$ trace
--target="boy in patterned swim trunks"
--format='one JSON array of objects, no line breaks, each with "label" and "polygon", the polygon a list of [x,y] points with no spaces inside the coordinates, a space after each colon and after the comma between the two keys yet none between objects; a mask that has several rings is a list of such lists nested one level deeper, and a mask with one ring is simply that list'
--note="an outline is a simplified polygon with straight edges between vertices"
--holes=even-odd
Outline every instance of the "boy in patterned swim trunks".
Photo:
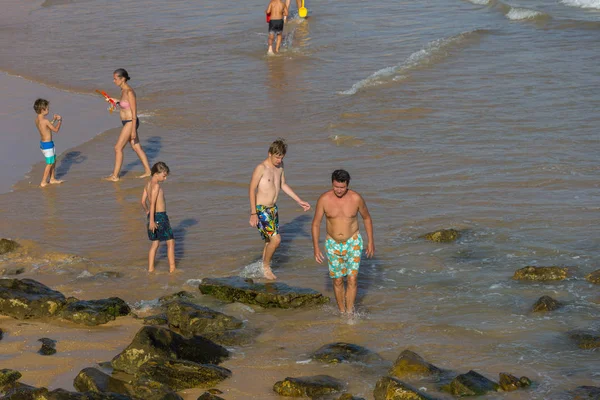
[{"label": "boy in patterned swim trunks", "polygon": [[[348,189],[350,174],[344,170],[335,170],[332,175],[332,189],[321,195],[317,203],[314,218],[312,224],[312,236],[315,260],[321,264],[325,258],[319,247],[320,227],[324,215],[326,215],[326,224],[327,236],[325,244],[329,267],[329,275],[333,280],[334,291],[339,310],[343,314],[353,314],[355,300],[357,292],[357,279],[363,246],[363,241],[360,234],[357,216],[360,212],[368,237],[368,242],[366,253],[368,258],[372,257],[375,251],[372,221],[364,199],[356,192]],[[347,288],[344,287],[344,277],[347,277]]]},{"label": "boy in patterned swim trunks", "polygon": [[283,159],[287,151],[287,145],[283,139],[279,138],[270,145],[267,158],[254,169],[249,188],[250,208],[250,218],[249,222],[252,227],[257,227],[265,243],[262,256],[262,261],[265,278],[272,280],[276,278],[271,269],[271,261],[274,253],[280,243],[278,209],[276,203],[280,189],[293,199],[306,211],[310,210],[310,205],[298,197],[286,182],[284,171]]},{"label": "boy in patterned swim trunks", "polygon": [[157,162],[151,169],[151,179],[146,185],[144,189],[141,202],[148,219],[147,231],[149,240],[152,242],[149,252],[149,272],[154,272],[155,256],[161,241],[166,241],[170,273],[174,272],[176,268],[175,263],[175,242],[173,232],[166,211],[166,203],[163,190],[159,185],[166,180],[170,171],[168,166],[163,162]]},{"label": "boy in patterned swim trunks", "polygon": [[[49,121],[46,117],[49,113],[49,102],[44,99],[37,99],[34,104],[33,108],[37,115],[35,123],[40,134],[40,148],[46,160],[46,165],[40,186],[41,187],[45,187],[48,183],[53,184],[58,184],[64,181],[56,179],[55,174],[56,152],[53,140],[52,133],[57,133],[60,129],[62,123],[62,119],[60,115],[54,114],[52,121]],[[56,127],[54,124],[57,122]]]}]

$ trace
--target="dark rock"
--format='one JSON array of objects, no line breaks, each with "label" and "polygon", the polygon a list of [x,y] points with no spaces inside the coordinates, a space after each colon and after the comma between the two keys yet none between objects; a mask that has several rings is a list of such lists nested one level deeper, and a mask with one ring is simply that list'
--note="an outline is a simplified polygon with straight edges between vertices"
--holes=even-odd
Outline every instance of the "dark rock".
[{"label": "dark rock", "polygon": [[156,326],[159,325],[166,325],[168,324],[168,320],[166,314],[157,314],[159,315],[154,315],[143,318],[143,324],[146,325]]},{"label": "dark rock", "polygon": [[584,349],[592,349],[600,347],[600,334],[597,332],[578,330],[574,330],[566,333],[576,343],[579,348]]},{"label": "dark rock", "polygon": [[344,390],[344,385],[342,381],[326,375],[318,375],[316,376],[293,378],[288,377],[281,381],[276,382],[273,389],[276,393],[282,396],[297,397],[316,397],[339,392]]},{"label": "dark rock", "polygon": [[333,399],[334,400],[365,400],[364,398],[356,397],[348,393],[347,393],[340,395],[340,396]]},{"label": "dark rock", "polygon": [[580,386],[571,392],[571,400],[600,400],[600,387],[588,386]]},{"label": "dark rock", "polygon": [[295,308],[325,304],[329,302],[329,298],[312,289],[291,287],[281,282],[261,283],[256,283],[251,279],[246,279],[239,277],[229,277],[225,278],[207,278],[202,280],[199,289],[202,294],[211,295],[223,301],[232,302],[236,301],[247,304],[255,304],[267,308]]},{"label": "dark rock", "polygon": [[427,362],[419,355],[409,350],[404,350],[399,356],[390,370],[389,375],[394,377],[401,378],[408,376],[412,376],[416,375],[423,376],[440,375],[443,371],[435,366]]},{"label": "dark rock", "polygon": [[351,362],[359,362],[367,364],[380,361],[383,359],[377,354],[368,349],[358,345],[341,342],[329,344],[323,346],[314,352],[311,356],[311,358],[316,360],[330,363]]},{"label": "dark rock", "polygon": [[386,376],[379,379],[376,384],[373,394],[374,394],[374,400],[434,400],[434,398],[420,391],[416,388],[393,377]]},{"label": "dark rock", "polygon": [[174,300],[167,305],[167,317],[171,328],[176,327],[184,336],[201,335],[210,332],[221,332],[229,330],[241,328],[244,323],[238,319],[196,304],[180,300]]},{"label": "dark rock", "polygon": [[3,369],[1,370],[0,371],[0,387],[13,383],[17,381],[22,377],[21,373],[15,370],[7,369]]},{"label": "dark rock", "polygon": [[74,381],[74,386],[76,390],[83,392],[105,393],[112,392],[128,396],[135,399],[154,400],[181,399],[181,397],[168,387],[156,382],[151,382],[143,380],[131,382],[126,382],[115,378],[95,368],[84,368],[77,376]]},{"label": "dark rock", "polygon": [[177,391],[197,387],[202,388],[214,386],[227,378],[231,377],[231,371],[225,368],[209,364],[199,364],[194,362],[182,360],[151,360],[140,366],[136,376],[144,378],[164,384]]},{"label": "dark rock", "polygon": [[13,275],[17,275],[21,274],[25,272],[25,268],[23,267],[8,267],[10,268],[6,268],[0,269],[0,275],[2,276]]},{"label": "dark rock", "polygon": [[73,322],[90,326],[93,326],[107,323],[116,319],[116,317],[127,315],[132,311],[125,301],[117,297],[113,297],[106,299],[84,301],[70,298],[60,313],[60,317]]},{"label": "dark rock", "polygon": [[46,338],[42,338],[38,340],[38,341],[42,342],[42,346],[38,353],[42,355],[52,355],[56,353],[56,341],[52,339]]},{"label": "dark rock", "polygon": [[524,376],[519,379],[512,375],[508,373],[499,373],[499,384],[502,390],[507,392],[517,390],[517,389],[527,387],[531,385],[530,379]]},{"label": "dark rock", "polygon": [[541,296],[533,306],[532,311],[535,312],[540,312],[553,311],[561,307],[563,304],[549,296]]},{"label": "dark rock", "polygon": [[159,298],[159,302],[164,305],[174,300],[183,299],[192,299],[196,297],[193,293],[186,291],[179,291],[181,292],[177,292],[170,295],[166,295]]},{"label": "dark rock", "polygon": [[0,279],[0,314],[10,316],[17,319],[26,319],[48,317],[55,315],[62,307],[65,304],[66,300],[63,294],[48,287],[34,280],[28,279]]},{"label": "dark rock", "polygon": [[4,339],[3,338],[3,334],[4,334],[2,329],[0,327],[0,340]]},{"label": "dark rock", "polygon": [[0,255],[4,255],[5,254],[13,251],[17,249],[17,248],[21,246],[15,241],[8,239],[4,238],[0,239]]},{"label": "dark rock", "polygon": [[196,399],[199,400],[224,400],[223,398],[209,392],[205,392]]},{"label": "dark rock", "polygon": [[245,328],[243,329],[232,330],[221,332],[212,332],[203,334],[204,337],[211,340],[220,345],[225,346],[238,346],[247,345],[253,342],[255,338],[259,335],[260,331],[256,329]]},{"label": "dark rock", "polygon": [[45,388],[38,388],[18,382],[13,383],[0,388],[0,393],[4,393],[3,400],[34,400],[43,399],[42,395],[43,396],[47,394],[48,390]]},{"label": "dark rock", "polygon": [[458,239],[460,235],[458,231],[454,229],[444,229],[428,233],[421,237],[434,242],[446,243],[452,242]]},{"label": "dark rock", "polygon": [[118,271],[103,271],[93,276],[94,279],[100,279],[117,278],[121,278],[124,274]]},{"label": "dark rock", "polygon": [[513,278],[515,280],[542,281],[552,281],[563,280],[567,278],[568,271],[568,267],[558,267],[554,266],[548,267],[543,267],[527,266],[516,271],[515,272]]},{"label": "dark rock", "polygon": [[600,284],[600,270],[597,270],[589,274],[585,277],[586,280],[594,284]]},{"label": "dark rock", "polygon": [[120,394],[114,393],[107,393],[85,392],[84,393],[70,392],[63,389],[57,389],[43,395],[43,397],[35,397],[35,400],[133,400],[132,397]]},{"label": "dark rock", "polygon": [[476,372],[471,370],[466,374],[462,374],[453,379],[449,385],[442,387],[442,390],[449,392],[454,395],[459,396],[464,396],[483,395],[489,392],[498,391],[499,385]]},{"label": "dark rock", "polygon": [[141,365],[148,361],[156,359],[179,359],[191,361],[203,364],[217,364],[229,356],[229,352],[224,348],[205,338],[197,336],[188,339],[166,328],[158,327],[144,326],[138,332],[129,346],[113,359],[111,363],[114,369],[134,374]]}]

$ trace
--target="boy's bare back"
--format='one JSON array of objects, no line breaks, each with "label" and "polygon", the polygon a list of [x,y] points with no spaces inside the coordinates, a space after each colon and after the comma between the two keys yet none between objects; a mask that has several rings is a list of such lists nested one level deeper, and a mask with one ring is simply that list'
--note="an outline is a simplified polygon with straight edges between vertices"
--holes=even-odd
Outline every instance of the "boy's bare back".
[{"label": "boy's bare back", "polygon": [[276,20],[283,19],[283,17],[288,15],[286,4],[283,1],[279,0],[271,0],[268,6],[267,10],[267,14],[270,14],[272,20]]}]

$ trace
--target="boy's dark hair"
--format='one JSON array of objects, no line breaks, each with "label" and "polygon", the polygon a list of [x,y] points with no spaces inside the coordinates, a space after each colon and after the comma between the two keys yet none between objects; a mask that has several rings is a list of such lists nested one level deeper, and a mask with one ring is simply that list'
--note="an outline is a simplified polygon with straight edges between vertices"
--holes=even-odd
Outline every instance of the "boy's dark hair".
[{"label": "boy's dark hair", "polygon": [[33,108],[37,114],[41,114],[43,110],[47,109],[49,105],[49,101],[48,101],[44,99],[38,98],[35,102],[33,106]]},{"label": "boy's dark hair", "polygon": [[129,81],[131,79],[128,74],[128,73],[125,69],[121,68],[120,68],[116,70],[112,73],[114,74],[125,79],[125,81]]},{"label": "boy's dark hair", "polygon": [[285,139],[281,138],[279,138],[273,142],[270,146],[269,149],[269,153],[273,155],[285,156],[287,149],[287,144],[285,143]]},{"label": "boy's dark hair", "polygon": [[342,169],[337,169],[339,170],[335,170],[332,174],[332,182],[337,181],[335,182],[346,183],[349,185],[351,179],[350,174],[346,171]]},{"label": "boy's dark hair", "polygon": [[152,176],[158,173],[166,172],[168,176],[169,172],[170,174],[170,170],[168,166],[163,162],[158,162],[154,164],[151,169],[151,174]]}]

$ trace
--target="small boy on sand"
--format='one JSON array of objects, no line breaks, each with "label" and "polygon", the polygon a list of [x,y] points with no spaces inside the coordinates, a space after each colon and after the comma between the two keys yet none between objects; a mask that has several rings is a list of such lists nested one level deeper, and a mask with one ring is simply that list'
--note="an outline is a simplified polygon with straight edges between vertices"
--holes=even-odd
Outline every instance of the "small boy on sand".
[{"label": "small boy on sand", "polygon": [[60,129],[62,121],[62,116],[55,114],[50,122],[46,117],[49,113],[49,101],[40,98],[36,100],[33,107],[37,115],[35,123],[40,134],[40,148],[46,160],[46,165],[40,186],[41,187],[45,187],[48,183],[53,184],[58,184],[64,182],[60,180],[55,179],[55,169],[56,153],[52,135],[52,132],[57,133]]},{"label": "small boy on sand", "polygon": [[152,243],[149,252],[149,272],[154,272],[155,256],[161,241],[166,241],[167,245],[169,266],[169,272],[172,273],[176,270],[175,261],[175,244],[173,232],[166,211],[166,203],[163,191],[159,184],[166,180],[170,171],[168,166],[163,162],[157,162],[151,169],[151,178],[144,188],[141,203],[147,215],[148,221],[147,229],[149,239]]},{"label": "small boy on sand", "polygon": [[282,34],[284,26],[284,18],[287,18],[288,14],[288,8],[282,0],[271,0],[265,12],[270,18],[269,23],[268,52],[267,54],[272,55],[274,54],[272,46],[274,37],[277,34],[275,53],[279,52],[282,39]]}]

